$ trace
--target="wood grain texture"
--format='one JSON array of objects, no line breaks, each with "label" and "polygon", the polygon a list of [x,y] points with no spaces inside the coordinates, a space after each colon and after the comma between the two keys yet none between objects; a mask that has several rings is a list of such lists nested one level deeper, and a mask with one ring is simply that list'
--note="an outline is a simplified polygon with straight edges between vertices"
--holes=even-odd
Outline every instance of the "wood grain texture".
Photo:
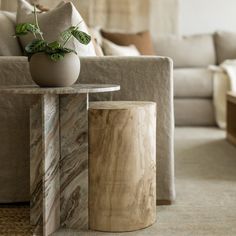
[{"label": "wood grain texture", "polygon": [[84,229],[88,229],[88,129],[87,98],[87,94],[80,94],[76,95],[64,95],[60,97],[60,121],[61,153],[60,170],[61,172],[61,226],[79,230]]},{"label": "wood grain texture", "polygon": [[236,93],[229,93],[227,96],[227,138],[232,144],[236,145]]},{"label": "wood grain texture", "polygon": [[60,226],[60,185],[59,162],[60,157],[59,138],[59,99],[57,95],[43,95],[38,104],[31,109],[31,158],[30,162],[31,180],[31,224],[34,225],[36,230],[41,232],[45,236],[49,235],[57,230]]},{"label": "wood grain texture", "polygon": [[155,222],[156,218],[156,104],[145,102],[98,102],[90,104],[89,113],[89,221],[90,229],[102,231],[119,232],[138,230],[149,226]]}]

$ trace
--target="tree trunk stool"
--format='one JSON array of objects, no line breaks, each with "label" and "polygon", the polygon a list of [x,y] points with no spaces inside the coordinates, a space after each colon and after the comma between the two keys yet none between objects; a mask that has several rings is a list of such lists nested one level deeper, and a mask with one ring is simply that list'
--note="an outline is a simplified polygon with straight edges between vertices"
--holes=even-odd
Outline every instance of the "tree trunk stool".
[{"label": "tree trunk stool", "polygon": [[148,227],[154,223],[156,219],[156,104],[152,102],[95,102],[90,104],[89,113],[89,226],[91,230],[111,232],[120,232],[133,231]]}]

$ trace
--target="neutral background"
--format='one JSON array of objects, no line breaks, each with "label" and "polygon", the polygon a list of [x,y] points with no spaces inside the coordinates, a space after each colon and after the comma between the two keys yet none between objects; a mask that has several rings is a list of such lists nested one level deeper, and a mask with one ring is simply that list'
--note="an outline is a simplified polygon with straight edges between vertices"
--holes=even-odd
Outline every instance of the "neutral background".
[{"label": "neutral background", "polygon": [[[161,33],[177,33],[178,31],[178,1],[176,0],[150,0],[151,7],[149,8],[151,9],[150,24],[151,31],[154,37],[160,34]],[[97,0],[72,0],[72,1],[79,10],[82,15],[87,22],[88,22],[89,4]],[[1,3],[2,1],[1,8],[4,10],[9,10],[14,11],[16,10],[16,6],[17,0],[0,0]],[[59,0],[39,0],[37,1],[47,6],[52,7],[58,4]],[[149,1],[149,0],[142,0],[147,2],[148,5]]]},{"label": "neutral background", "polygon": [[180,7],[179,18],[179,30],[180,34],[184,34],[184,35],[188,34],[201,33],[213,32],[217,30],[227,30],[231,31],[236,32],[236,0],[179,0]]},{"label": "neutral background", "polygon": [[[236,31],[236,0],[143,0],[151,3],[150,28],[154,38],[161,34],[170,33],[175,34],[186,35],[198,33],[209,33],[218,30],[225,30]],[[88,17],[89,7],[89,3],[97,0],[72,0],[79,10],[85,19]],[[3,9],[7,9],[14,10],[16,5],[17,0],[0,0]],[[59,0],[37,0],[40,2],[51,7],[57,4]]]}]

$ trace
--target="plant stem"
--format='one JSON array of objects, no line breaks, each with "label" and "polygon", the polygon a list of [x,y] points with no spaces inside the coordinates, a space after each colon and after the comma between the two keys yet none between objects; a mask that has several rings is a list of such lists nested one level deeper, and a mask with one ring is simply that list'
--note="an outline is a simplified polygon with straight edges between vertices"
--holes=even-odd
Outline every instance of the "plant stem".
[{"label": "plant stem", "polygon": [[71,34],[69,38],[67,38],[67,40],[63,43],[62,47],[66,47],[64,46],[70,41],[73,36]]},{"label": "plant stem", "polygon": [[35,23],[39,31],[39,34],[42,40],[44,40],[43,33],[42,34],[41,30],[39,26],[37,14],[36,7],[35,3],[34,5],[34,11]]}]

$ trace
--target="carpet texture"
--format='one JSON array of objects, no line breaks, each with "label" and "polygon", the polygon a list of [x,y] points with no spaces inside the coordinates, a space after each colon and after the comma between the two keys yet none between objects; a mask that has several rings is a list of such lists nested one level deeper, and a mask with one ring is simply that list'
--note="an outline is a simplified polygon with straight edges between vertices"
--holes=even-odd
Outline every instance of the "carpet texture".
[{"label": "carpet texture", "polygon": [[32,234],[31,228],[29,222],[29,206],[27,205],[0,205],[0,235],[3,236],[31,236]]},{"label": "carpet texture", "polygon": [[120,233],[114,234],[110,233],[86,232],[61,231],[53,235],[58,236],[62,236],[66,235],[71,236],[163,236],[236,236],[236,148],[230,144],[225,140],[225,132],[215,128],[176,128],[175,135],[175,151],[177,200],[173,206],[157,206],[157,222],[151,227],[143,230],[130,233]]},{"label": "carpet texture", "polygon": [[[66,230],[62,230],[52,235],[57,236],[236,236],[236,147],[228,143],[225,139],[225,132],[215,128],[177,128],[175,132],[175,152],[176,174],[177,199],[174,205],[168,206],[157,206],[157,222],[152,226],[144,230],[128,233],[122,233],[80,232]],[[22,209],[10,212],[0,208],[0,235],[29,235],[30,230],[28,218],[29,210],[24,209],[24,215],[19,213]],[[20,227],[18,232],[14,231],[16,222]],[[11,219],[8,223],[6,219]],[[25,232],[25,234],[20,234],[20,232]],[[13,227],[11,229],[6,227]]]}]

